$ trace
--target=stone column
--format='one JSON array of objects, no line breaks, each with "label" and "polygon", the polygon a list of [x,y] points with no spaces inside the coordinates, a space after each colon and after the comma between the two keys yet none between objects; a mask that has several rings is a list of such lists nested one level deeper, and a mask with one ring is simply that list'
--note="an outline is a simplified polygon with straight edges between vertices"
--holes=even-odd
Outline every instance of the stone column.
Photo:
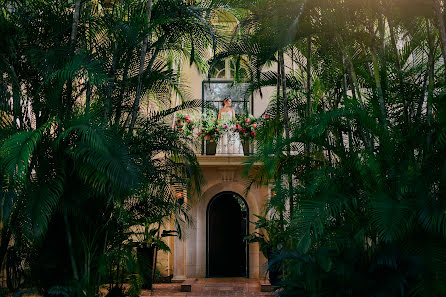
[{"label": "stone column", "polygon": [[[182,282],[186,280],[186,242],[184,239],[180,240],[176,235],[174,242],[174,260],[173,275],[172,282]],[[177,196],[177,198],[184,197],[184,203],[187,203],[187,193],[183,188],[182,195]],[[184,230],[184,226],[182,226],[183,232]]]},{"label": "stone column", "polygon": [[185,254],[186,246],[185,241],[178,239],[178,237],[175,237],[174,246],[174,260],[173,275],[172,282],[182,282],[187,279],[186,278],[186,271]]}]

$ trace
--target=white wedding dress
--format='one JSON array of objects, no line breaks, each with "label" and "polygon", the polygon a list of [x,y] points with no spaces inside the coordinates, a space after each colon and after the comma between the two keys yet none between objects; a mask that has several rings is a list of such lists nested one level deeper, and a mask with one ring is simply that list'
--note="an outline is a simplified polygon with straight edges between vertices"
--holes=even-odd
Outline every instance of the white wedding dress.
[{"label": "white wedding dress", "polygon": [[[217,146],[216,155],[223,155],[240,156],[244,156],[243,147],[240,138],[239,133],[235,131],[231,130],[224,133],[218,141]],[[228,127],[232,119],[232,111],[226,112],[221,112],[221,121],[228,123]]]}]

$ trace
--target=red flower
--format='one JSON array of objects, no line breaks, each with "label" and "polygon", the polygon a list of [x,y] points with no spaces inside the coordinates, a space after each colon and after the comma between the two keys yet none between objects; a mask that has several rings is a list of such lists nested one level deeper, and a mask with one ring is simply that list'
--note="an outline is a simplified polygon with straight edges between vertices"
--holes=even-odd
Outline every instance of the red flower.
[{"label": "red flower", "polygon": [[198,133],[199,138],[201,135],[201,133]]},{"label": "red flower", "polygon": [[268,113],[267,115],[266,113],[264,116],[265,119],[268,119],[269,117]]},{"label": "red flower", "polygon": [[217,132],[220,130],[216,129],[214,130]]},{"label": "red flower", "polygon": [[228,126],[226,125],[223,127],[226,129],[228,129]]},{"label": "red flower", "polygon": [[253,131],[251,131],[251,136],[255,136],[255,132]]},{"label": "red flower", "polygon": [[177,129],[180,131],[182,131],[182,128]]},{"label": "red flower", "polygon": [[241,132],[244,133],[246,132],[246,129],[242,129]]}]

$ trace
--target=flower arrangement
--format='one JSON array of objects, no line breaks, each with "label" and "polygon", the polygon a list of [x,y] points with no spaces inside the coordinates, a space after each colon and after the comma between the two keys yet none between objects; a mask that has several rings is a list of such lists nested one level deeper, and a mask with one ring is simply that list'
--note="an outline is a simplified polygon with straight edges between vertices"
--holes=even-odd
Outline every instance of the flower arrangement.
[{"label": "flower arrangement", "polygon": [[196,125],[196,121],[192,118],[192,116],[180,113],[176,114],[175,127],[178,131],[180,131],[188,135],[192,135]]},{"label": "flower arrangement", "polygon": [[244,115],[246,114],[237,115],[237,119],[234,121],[218,121],[215,111],[207,111],[207,112],[196,117],[194,117],[184,114],[178,114],[175,122],[175,126],[177,130],[186,134],[187,135],[192,135],[195,128],[198,128],[198,132],[197,136],[202,139],[217,142],[220,137],[226,132],[231,130],[239,133],[241,140],[246,141],[254,139],[258,125],[258,119],[251,115]]},{"label": "flower arrangement", "polygon": [[251,115],[246,115],[242,114],[244,115],[238,115],[235,124],[235,130],[239,132],[240,138],[245,141],[251,140],[254,139],[258,125],[257,123],[258,119]]},{"label": "flower arrangement", "polygon": [[221,135],[224,131],[224,127],[222,127],[221,123],[218,121],[215,112],[209,111],[207,113],[201,116],[200,125],[198,136],[206,140],[217,141]]}]

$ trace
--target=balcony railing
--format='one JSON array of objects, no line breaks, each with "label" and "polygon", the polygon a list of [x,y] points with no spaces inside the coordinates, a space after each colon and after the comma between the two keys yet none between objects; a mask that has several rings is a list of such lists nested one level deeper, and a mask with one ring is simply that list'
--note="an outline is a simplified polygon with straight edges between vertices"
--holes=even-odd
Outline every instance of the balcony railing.
[{"label": "balcony railing", "polygon": [[226,137],[222,136],[218,141],[211,141],[207,140],[203,141],[202,146],[202,155],[213,156],[248,156],[253,154],[255,149],[252,141],[243,141],[231,139],[231,137]]}]

